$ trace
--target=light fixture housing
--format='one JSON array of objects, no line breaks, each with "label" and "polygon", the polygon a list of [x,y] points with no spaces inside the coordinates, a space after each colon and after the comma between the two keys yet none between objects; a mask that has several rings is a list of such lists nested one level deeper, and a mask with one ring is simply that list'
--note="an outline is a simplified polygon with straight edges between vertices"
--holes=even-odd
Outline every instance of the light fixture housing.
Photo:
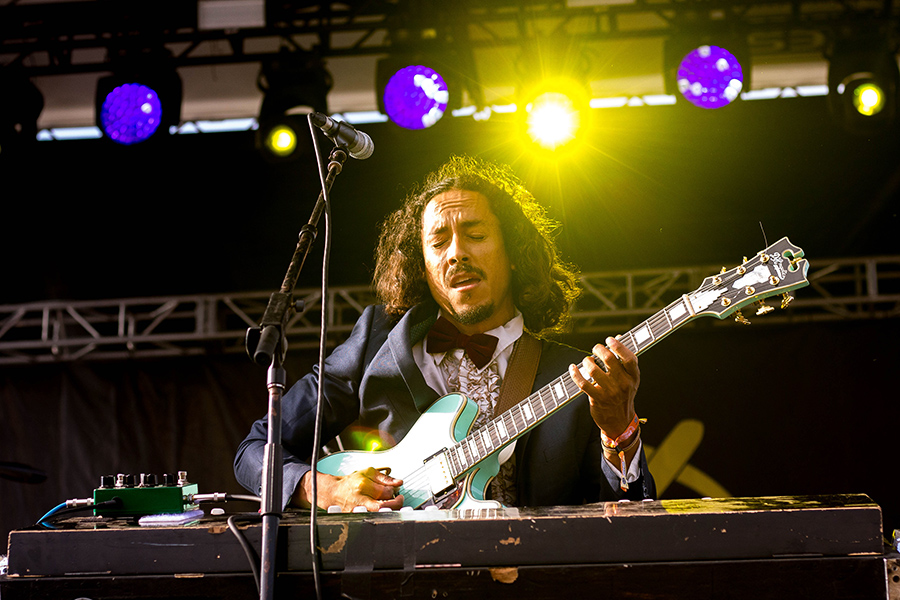
[{"label": "light fixture housing", "polygon": [[462,99],[461,77],[455,64],[455,54],[451,48],[444,53],[421,51],[398,51],[391,56],[379,60],[376,67],[376,91],[379,111],[387,115],[391,122],[404,129],[419,130],[431,127],[438,123],[447,112],[460,106]]},{"label": "light fixture housing", "polygon": [[895,53],[884,39],[874,39],[870,37],[843,38],[835,42],[829,61],[828,81],[829,91],[829,107],[833,115],[849,133],[872,134],[889,130],[893,124],[897,111],[898,95],[900,91],[900,72]]},{"label": "light fixture housing", "polygon": [[590,127],[592,114],[589,89],[583,81],[562,77],[550,77],[521,92],[519,96],[517,113],[520,123],[520,130],[526,137],[527,141],[531,142],[541,149],[551,152],[560,152],[574,148],[576,144],[581,138],[580,134]]},{"label": "light fixture housing", "polygon": [[590,57],[576,41],[555,36],[535,44],[524,51],[517,64],[518,78],[515,100],[519,134],[528,147],[545,156],[562,157],[579,148],[585,132],[591,128],[593,112],[590,107],[591,91],[589,83],[592,64]]},{"label": "light fixture housing", "polygon": [[300,141],[308,139],[304,115],[313,112],[328,113],[327,96],[333,85],[333,80],[323,61],[316,53],[302,50],[294,51],[283,48],[276,56],[263,63],[257,81],[257,86],[264,94],[260,110],[256,135],[256,146],[266,159],[277,162],[295,160],[308,149],[310,145]]},{"label": "light fixture housing", "polygon": [[752,63],[746,37],[728,31],[698,33],[685,30],[667,39],[664,46],[663,63],[666,93],[675,96],[678,101],[685,101],[704,109],[718,109],[729,105],[739,99],[742,92],[750,89]]},{"label": "light fixture housing", "polygon": [[37,121],[44,107],[44,99],[42,94],[32,81],[23,74],[12,68],[7,67],[0,70],[0,158],[32,145],[37,139]]},{"label": "light fixture housing", "polygon": [[95,122],[105,137],[118,144],[129,146],[152,140],[167,138],[170,128],[180,124],[183,88],[181,79],[167,52],[126,56],[118,60],[112,75],[98,79],[95,103]]}]

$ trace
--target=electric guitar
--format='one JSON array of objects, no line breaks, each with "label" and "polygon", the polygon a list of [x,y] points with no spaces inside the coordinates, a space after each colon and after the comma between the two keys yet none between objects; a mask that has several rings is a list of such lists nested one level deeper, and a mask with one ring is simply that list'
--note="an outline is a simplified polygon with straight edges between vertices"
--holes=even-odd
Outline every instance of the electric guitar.
[{"label": "electric guitar", "polygon": [[[398,491],[404,496],[404,505],[416,508],[433,503],[449,508],[463,509],[500,508],[499,502],[484,499],[487,486],[499,470],[498,456],[501,449],[530,430],[582,392],[566,372],[480,428],[470,431],[478,412],[477,403],[456,392],[442,397],[424,412],[406,436],[395,447],[381,451],[343,451],[326,456],[317,463],[318,471],[334,475],[345,475],[370,467],[378,469],[389,467],[391,476],[404,480]],[[773,309],[760,301],[772,295],[783,294],[782,309],[791,301],[790,291],[807,285],[808,260],[803,259],[803,251],[784,237],[737,267],[706,278],[696,291],[682,296],[618,339],[637,355],[689,321],[702,316],[714,316],[722,319],[736,312],[738,322],[746,322],[739,311],[749,304],[760,303],[759,315]]]}]

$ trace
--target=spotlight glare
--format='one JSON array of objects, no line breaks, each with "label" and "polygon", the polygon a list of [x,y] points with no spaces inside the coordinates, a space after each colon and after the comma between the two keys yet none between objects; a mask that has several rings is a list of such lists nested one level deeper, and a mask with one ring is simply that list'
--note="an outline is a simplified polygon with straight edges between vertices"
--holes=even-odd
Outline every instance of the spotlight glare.
[{"label": "spotlight glare", "polygon": [[408,129],[422,129],[430,127],[443,117],[449,101],[449,91],[446,82],[438,72],[426,66],[418,65],[410,65],[396,71],[385,87],[383,98],[385,110],[389,118],[399,126]]},{"label": "spotlight glare", "polygon": [[271,130],[266,137],[265,143],[267,148],[275,155],[281,157],[289,156],[297,147],[297,136],[294,130],[290,127],[286,125],[278,125]]},{"label": "spotlight glare", "polygon": [[884,92],[880,87],[873,83],[867,83],[857,87],[854,91],[853,105],[860,114],[867,116],[871,116],[881,111],[884,105]]},{"label": "spotlight glare", "polygon": [[571,99],[564,94],[555,92],[548,92],[537,97],[528,109],[528,114],[526,118],[528,135],[537,143],[546,149],[553,149],[566,144],[574,139],[580,123],[580,116]]},{"label": "spotlight glare", "polygon": [[110,139],[120,144],[129,145],[141,142],[152,136],[158,130],[162,117],[162,105],[156,92],[148,87],[138,83],[126,83],[116,87],[108,93],[101,107],[100,124],[103,131]]},{"label": "spotlight glare", "polygon": [[713,109],[725,106],[737,98],[743,86],[744,77],[741,66],[732,53],[722,47],[705,45],[693,50],[684,57],[679,66],[677,74],[678,89],[685,98],[696,106],[707,109]]}]

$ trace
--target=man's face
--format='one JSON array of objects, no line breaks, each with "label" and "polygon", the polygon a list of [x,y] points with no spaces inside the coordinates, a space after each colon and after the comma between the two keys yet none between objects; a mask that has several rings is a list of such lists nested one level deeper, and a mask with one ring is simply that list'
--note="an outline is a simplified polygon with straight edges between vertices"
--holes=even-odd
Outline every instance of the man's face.
[{"label": "man's face", "polygon": [[469,335],[489,330],[504,324],[515,315],[510,284],[511,267],[505,248],[499,221],[491,210],[488,199],[480,193],[464,190],[451,190],[433,197],[426,206],[423,215],[423,251],[429,289],[446,317],[453,321],[462,332]]}]

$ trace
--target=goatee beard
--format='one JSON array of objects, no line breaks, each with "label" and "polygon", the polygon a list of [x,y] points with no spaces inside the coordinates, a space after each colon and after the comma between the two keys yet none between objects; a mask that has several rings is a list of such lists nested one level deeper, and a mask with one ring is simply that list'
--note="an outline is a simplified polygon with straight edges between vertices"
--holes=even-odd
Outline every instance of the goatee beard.
[{"label": "goatee beard", "polygon": [[472,307],[467,308],[461,311],[452,308],[452,315],[457,322],[463,325],[475,325],[484,321],[492,316],[495,308],[493,302],[487,302],[487,303]]}]

